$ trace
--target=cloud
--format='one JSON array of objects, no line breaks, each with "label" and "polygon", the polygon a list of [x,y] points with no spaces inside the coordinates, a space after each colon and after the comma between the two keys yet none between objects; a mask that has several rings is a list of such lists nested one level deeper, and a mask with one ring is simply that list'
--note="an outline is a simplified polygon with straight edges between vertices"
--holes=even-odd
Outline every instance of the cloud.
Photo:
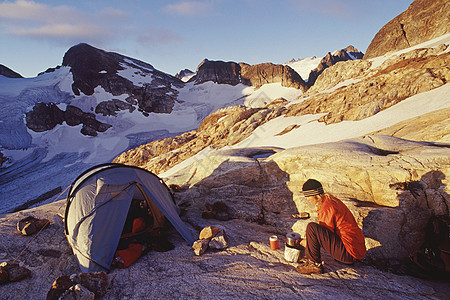
[{"label": "cloud", "polygon": [[171,14],[186,16],[203,15],[208,13],[212,11],[213,3],[206,1],[185,1],[174,4],[169,4],[162,8],[162,11],[166,13]]},{"label": "cloud", "polygon": [[107,8],[101,11],[94,13],[87,13],[79,11],[77,8],[65,5],[55,6],[48,5],[25,0],[18,0],[14,2],[4,2],[0,3],[0,27],[1,33],[14,36],[44,39],[54,41],[74,42],[85,41],[92,42],[112,39],[120,33],[119,24],[123,23],[129,16],[124,12],[116,9]]}]

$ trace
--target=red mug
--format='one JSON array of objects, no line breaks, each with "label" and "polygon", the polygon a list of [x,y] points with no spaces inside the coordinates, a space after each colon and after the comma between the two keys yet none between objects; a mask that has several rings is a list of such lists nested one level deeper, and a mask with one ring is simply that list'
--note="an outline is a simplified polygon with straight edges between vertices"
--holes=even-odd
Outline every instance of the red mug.
[{"label": "red mug", "polygon": [[272,235],[274,236],[270,236],[269,240],[270,242],[270,246],[271,250],[275,250],[279,249],[279,244],[280,246],[278,238],[276,235]]}]

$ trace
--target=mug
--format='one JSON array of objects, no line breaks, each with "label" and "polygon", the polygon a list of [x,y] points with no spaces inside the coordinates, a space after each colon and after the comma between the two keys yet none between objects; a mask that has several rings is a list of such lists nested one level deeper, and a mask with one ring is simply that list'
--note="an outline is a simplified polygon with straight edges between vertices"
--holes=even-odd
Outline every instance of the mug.
[{"label": "mug", "polygon": [[280,246],[278,238],[276,235],[272,235],[274,236],[270,236],[269,240],[270,242],[270,246],[271,250],[275,250],[279,249],[279,244]]}]

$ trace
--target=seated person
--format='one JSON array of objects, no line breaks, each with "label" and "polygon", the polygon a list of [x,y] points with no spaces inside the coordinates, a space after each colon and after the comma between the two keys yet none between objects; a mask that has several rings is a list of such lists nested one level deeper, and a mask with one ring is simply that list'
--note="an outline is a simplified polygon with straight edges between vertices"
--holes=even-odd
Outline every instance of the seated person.
[{"label": "seated person", "polygon": [[311,202],[316,205],[319,223],[311,222],[307,225],[305,239],[301,240],[301,244],[305,249],[305,257],[297,267],[297,271],[303,274],[319,273],[323,273],[323,268],[320,250],[322,248],[336,260],[346,264],[351,264],[358,260],[361,260],[366,255],[365,239],[352,214],[345,204],[335,197],[327,193],[324,193],[323,187],[319,181],[312,179],[308,179],[304,184],[302,188],[303,195]]}]

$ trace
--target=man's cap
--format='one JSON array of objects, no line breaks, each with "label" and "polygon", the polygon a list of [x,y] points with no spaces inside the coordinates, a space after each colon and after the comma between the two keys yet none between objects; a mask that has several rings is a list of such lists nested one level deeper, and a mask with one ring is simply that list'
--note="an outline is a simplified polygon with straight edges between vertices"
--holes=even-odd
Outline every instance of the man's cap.
[{"label": "man's cap", "polygon": [[309,179],[303,184],[302,191],[303,195],[306,197],[314,196],[316,195],[323,194],[324,192],[323,188],[320,182],[314,179]]}]

